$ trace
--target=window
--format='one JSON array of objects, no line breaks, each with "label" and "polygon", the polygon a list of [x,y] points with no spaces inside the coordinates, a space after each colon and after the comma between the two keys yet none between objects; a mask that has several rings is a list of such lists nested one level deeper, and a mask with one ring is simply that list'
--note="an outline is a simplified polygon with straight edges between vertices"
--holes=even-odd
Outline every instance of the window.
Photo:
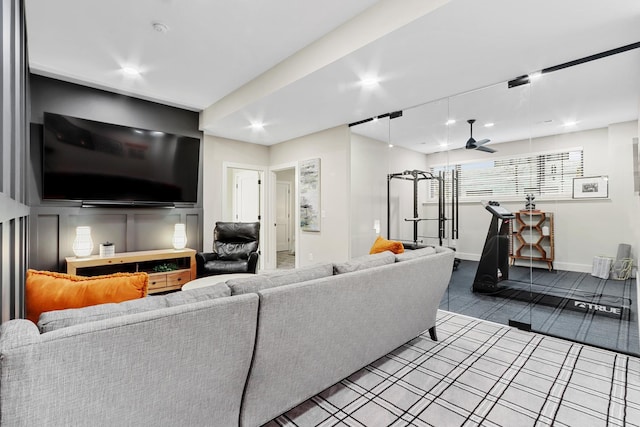
[{"label": "window", "polygon": [[[450,180],[451,173],[446,172],[453,169],[457,170],[459,183],[459,197],[461,201],[468,200],[498,199],[503,200],[524,198],[528,194],[532,194],[537,197],[560,198],[571,198],[573,178],[583,176],[583,152],[580,148],[560,152],[537,154],[520,157],[480,161],[431,168],[430,171],[435,174],[444,173],[446,182]],[[431,198],[438,198],[438,185],[431,184]],[[445,185],[448,199],[451,186]]]}]

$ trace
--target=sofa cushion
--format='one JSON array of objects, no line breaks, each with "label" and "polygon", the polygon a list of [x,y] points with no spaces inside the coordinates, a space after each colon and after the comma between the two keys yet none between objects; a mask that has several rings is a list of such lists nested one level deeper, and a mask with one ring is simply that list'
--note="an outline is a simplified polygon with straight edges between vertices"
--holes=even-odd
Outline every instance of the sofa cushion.
[{"label": "sofa cushion", "polygon": [[256,293],[261,290],[290,284],[303,282],[319,278],[333,276],[333,264],[327,263],[325,264],[319,264],[295,269],[270,272],[256,275],[252,277],[235,279],[229,279],[226,283],[231,289],[232,295],[251,293]]},{"label": "sofa cushion", "polygon": [[28,319],[36,323],[41,313],[48,311],[90,306],[99,304],[120,302],[145,297],[148,289],[148,273],[117,273],[109,275],[86,277],[46,271],[40,271],[29,269],[27,273],[25,288],[26,314]]},{"label": "sofa cushion", "polygon": [[424,256],[432,255],[436,253],[435,247],[426,247],[422,248],[413,250],[408,250],[401,254],[395,256],[396,261],[404,261],[414,259],[419,257]]},{"label": "sofa cushion", "polygon": [[380,236],[379,235],[370,250],[370,254],[374,254],[379,253],[386,251],[390,251],[396,254],[403,253],[404,251],[404,247],[402,243],[398,241],[388,240]]},{"label": "sofa cushion", "polygon": [[224,283],[217,283],[213,285],[204,287],[186,290],[179,292],[171,293],[165,296],[167,306],[174,306],[191,303],[212,299],[231,296],[231,291],[229,287]]},{"label": "sofa cushion", "polygon": [[118,303],[103,304],[82,308],[59,310],[42,313],[38,325],[41,333],[49,332],[54,330],[79,324],[159,309],[224,297],[230,296],[231,292],[228,286],[222,282],[214,285],[185,291],[171,293],[166,295],[152,296],[145,298]]},{"label": "sofa cushion", "polygon": [[333,270],[335,274],[339,274],[351,272],[370,268],[394,263],[396,261],[396,257],[391,251],[386,251],[380,253],[358,257],[347,262],[334,264]]},{"label": "sofa cushion", "polygon": [[102,304],[81,308],[68,309],[51,311],[42,313],[37,324],[41,333],[44,333],[71,326],[115,317],[158,309],[167,307],[167,303],[163,297],[155,296],[150,296],[145,298],[128,301],[120,303],[112,303]]}]

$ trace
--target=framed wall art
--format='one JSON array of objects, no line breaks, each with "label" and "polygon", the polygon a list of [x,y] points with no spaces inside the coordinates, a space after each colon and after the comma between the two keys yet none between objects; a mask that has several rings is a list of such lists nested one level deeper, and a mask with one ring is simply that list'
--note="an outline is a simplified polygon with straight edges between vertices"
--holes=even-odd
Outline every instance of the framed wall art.
[{"label": "framed wall art", "polygon": [[320,198],[320,158],[300,161],[299,172],[299,192],[300,226],[302,231],[319,232],[321,223]]},{"label": "framed wall art", "polygon": [[577,199],[604,198],[608,198],[608,176],[594,176],[592,177],[582,177],[573,179],[573,198]]}]

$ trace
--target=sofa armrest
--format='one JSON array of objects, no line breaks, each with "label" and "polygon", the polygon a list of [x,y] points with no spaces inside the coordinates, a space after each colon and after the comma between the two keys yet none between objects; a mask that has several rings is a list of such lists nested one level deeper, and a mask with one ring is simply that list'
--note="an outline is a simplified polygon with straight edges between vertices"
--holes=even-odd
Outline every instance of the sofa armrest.
[{"label": "sofa armrest", "polygon": [[3,323],[0,327],[0,355],[15,348],[32,344],[40,341],[40,333],[36,325],[31,321],[24,319],[15,319]]}]

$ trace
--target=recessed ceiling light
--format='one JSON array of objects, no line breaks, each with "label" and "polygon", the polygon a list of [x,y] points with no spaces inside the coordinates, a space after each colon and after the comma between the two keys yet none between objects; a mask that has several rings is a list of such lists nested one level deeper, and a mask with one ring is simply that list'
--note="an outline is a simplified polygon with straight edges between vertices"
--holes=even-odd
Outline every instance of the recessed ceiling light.
[{"label": "recessed ceiling light", "polygon": [[452,119],[450,119],[444,124],[447,125],[451,125],[456,123],[456,120]]},{"label": "recessed ceiling light", "polygon": [[392,144],[388,144],[389,149],[390,148],[393,148],[395,146]]},{"label": "recessed ceiling light", "polygon": [[493,127],[494,125],[494,123],[486,123],[485,122],[484,127]]},{"label": "recessed ceiling light", "polygon": [[580,122],[576,121],[566,121],[568,122],[564,122],[563,125],[565,127],[569,127],[577,125]]},{"label": "recessed ceiling light", "polygon": [[380,81],[380,78],[376,76],[367,76],[360,79],[360,83],[361,87],[366,88],[372,88],[379,85]]},{"label": "recessed ceiling light", "polygon": [[250,124],[250,128],[257,131],[265,129],[264,128],[264,124],[263,122],[259,122],[255,121],[257,122],[253,122]]},{"label": "recessed ceiling light", "polygon": [[142,74],[138,68],[131,66],[124,66],[121,68],[121,72],[126,76],[131,77],[138,77]]},{"label": "recessed ceiling light", "polygon": [[529,80],[530,82],[535,81],[542,77],[542,73],[539,71],[528,75]]},{"label": "recessed ceiling light", "polygon": [[155,136],[160,136],[165,135],[165,133],[160,131],[152,131],[151,134]]},{"label": "recessed ceiling light", "polygon": [[439,146],[444,148],[445,147],[449,146],[448,145],[448,143],[449,142],[443,141],[439,143]]}]

